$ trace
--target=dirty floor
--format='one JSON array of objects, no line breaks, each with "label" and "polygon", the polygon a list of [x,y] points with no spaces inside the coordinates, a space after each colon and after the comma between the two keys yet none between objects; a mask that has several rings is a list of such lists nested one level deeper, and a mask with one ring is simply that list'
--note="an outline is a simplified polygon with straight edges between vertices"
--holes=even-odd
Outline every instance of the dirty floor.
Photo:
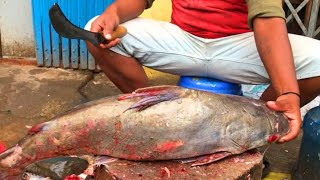
[{"label": "dirty floor", "polygon": [[[107,96],[119,94],[120,92],[105,76],[104,74],[90,71],[69,70],[50,68],[40,68],[33,65],[22,65],[0,62],[0,131],[0,142],[7,147],[11,147],[27,133],[27,128],[33,125],[47,120],[79,104],[92,100]],[[282,145],[273,145],[267,150],[266,155],[271,164],[271,172],[266,179],[289,179],[289,175],[296,162],[300,145],[301,135],[296,140]],[[167,84],[177,84],[177,78],[160,78],[151,74],[149,77],[152,85]]]}]

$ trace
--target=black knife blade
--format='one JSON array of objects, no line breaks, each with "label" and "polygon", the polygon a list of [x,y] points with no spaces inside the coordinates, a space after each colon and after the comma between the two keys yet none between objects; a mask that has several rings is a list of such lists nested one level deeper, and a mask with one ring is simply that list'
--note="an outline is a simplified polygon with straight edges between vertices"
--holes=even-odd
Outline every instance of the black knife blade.
[{"label": "black knife blade", "polygon": [[[56,3],[50,8],[49,13],[49,17],[52,25],[55,30],[60,36],[71,39],[79,39],[91,42],[93,45],[99,47],[99,44],[106,44],[109,42],[101,33],[91,32],[84,29],[78,27],[69,21],[64,14],[57,3]],[[119,27],[111,34],[112,38],[112,40],[116,38],[120,38],[124,36],[127,32],[125,28],[121,26],[117,26]]]}]

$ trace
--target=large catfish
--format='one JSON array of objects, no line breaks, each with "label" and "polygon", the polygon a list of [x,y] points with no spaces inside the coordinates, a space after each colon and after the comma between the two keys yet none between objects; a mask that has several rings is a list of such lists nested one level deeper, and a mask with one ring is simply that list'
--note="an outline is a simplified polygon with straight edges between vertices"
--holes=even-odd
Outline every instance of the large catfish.
[{"label": "large catfish", "polygon": [[192,165],[198,165],[207,164],[233,154],[239,154],[245,151],[262,146],[275,141],[289,131],[289,124],[287,118],[281,113],[275,112],[267,108],[264,102],[244,97],[228,95],[215,94],[202,91],[187,89],[175,86],[157,86],[148,88],[140,89],[131,94],[109,97],[86,103],[48,121],[30,128],[28,135],[15,146],[0,155],[0,179],[13,179],[20,176],[26,166],[38,160],[64,155],[82,155],[87,154],[104,155],[131,160],[170,160],[196,157]]}]

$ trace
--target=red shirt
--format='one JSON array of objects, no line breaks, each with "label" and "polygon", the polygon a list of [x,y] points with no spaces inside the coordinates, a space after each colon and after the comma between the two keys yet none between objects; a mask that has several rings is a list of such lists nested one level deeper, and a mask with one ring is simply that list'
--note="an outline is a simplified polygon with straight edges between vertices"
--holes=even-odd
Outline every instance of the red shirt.
[{"label": "red shirt", "polygon": [[171,22],[177,25],[184,30],[194,35],[205,38],[218,38],[248,32],[250,31],[247,21],[248,13],[248,9],[245,0],[172,0],[172,13]]}]

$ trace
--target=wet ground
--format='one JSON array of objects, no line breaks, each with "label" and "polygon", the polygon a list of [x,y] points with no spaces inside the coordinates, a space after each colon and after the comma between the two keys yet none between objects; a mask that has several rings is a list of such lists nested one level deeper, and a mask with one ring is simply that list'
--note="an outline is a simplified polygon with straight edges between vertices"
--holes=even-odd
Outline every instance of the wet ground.
[{"label": "wet ground", "polygon": [[[51,68],[40,68],[34,65],[23,65],[0,60],[0,133],[0,143],[2,143],[7,147],[11,147],[27,133],[28,127],[47,120],[79,104],[92,100],[107,96],[119,94],[120,92],[105,76],[103,73],[88,71],[70,70]],[[266,155],[271,164],[271,170],[275,173],[270,174],[269,179],[286,178],[294,166],[297,158],[301,139],[301,135],[296,140],[282,145],[273,145],[267,150]],[[177,84],[177,77],[169,75],[164,75],[152,71],[148,73],[151,85],[170,84]]]}]

